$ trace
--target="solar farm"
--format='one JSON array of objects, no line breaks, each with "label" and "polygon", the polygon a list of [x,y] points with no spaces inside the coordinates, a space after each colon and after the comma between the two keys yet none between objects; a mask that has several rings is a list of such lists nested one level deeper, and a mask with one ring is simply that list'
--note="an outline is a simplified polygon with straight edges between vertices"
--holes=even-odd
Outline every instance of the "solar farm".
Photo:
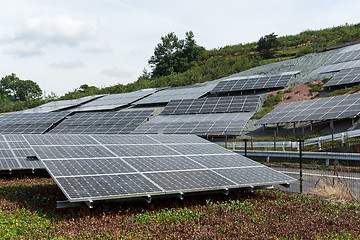
[{"label": "solar farm", "polygon": [[[54,199],[57,208],[68,208],[86,206],[91,209],[99,205],[105,208],[109,203],[124,206],[129,203],[161,201],[165,202],[195,196],[200,199],[205,195],[235,194],[260,189],[279,188],[283,190],[289,187],[299,185],[299,177],[291,168],[283,169],[273,167],[250,156],[260,156],[251,152],[247,153],[246,142],[260,134],[299,133],[309,126],[310,131],[317,126],[327,125],[334,131],[334,122],[346,122],[353,130],[357,127],[360,110],[360,93],[329,97],[323,96],[313,99],[283,103],[259,119],[255,119],[254,115],[264,109],[264,103],[271,93],[284,90],[304,83],[301,69],[288,69],[288,71],[272,71],[244,76],[234,75],[227,78],[191,86],[172,88],[146,89],[128,93],[90,96],[79,99],[50,102],[41,106],[23,111],[6,114],[0,117],[0,169],[3,176],[26,173],[30,175],[39,173],[49,175],[63,195],[65,199]],[[359,83],[360,44],[346,48],[329,58],[309,75],[321,80],[325,74],[331,73],[333,77],[324,84],[325,88],[342,88]],[[274,138],[274,153],[277,144]],[[261,153],[269,154],[267,149]],[[263,155],[269,159],[271,155]]]}]

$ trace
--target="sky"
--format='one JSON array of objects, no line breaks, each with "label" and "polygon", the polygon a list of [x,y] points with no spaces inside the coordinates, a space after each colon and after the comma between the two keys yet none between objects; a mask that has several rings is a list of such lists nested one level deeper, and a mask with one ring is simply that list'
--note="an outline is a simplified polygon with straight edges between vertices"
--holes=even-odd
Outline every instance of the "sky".
[{"label": "sky", "polygon": [[85,84],[98,87],[103,87],[134,82],[141,75],[144,68],[151,70],[147,62],[153,54],[155,46],[161,42],[161,37],[173,31],[182,40],[185,36],[185,32],[193,31],[197,44],[209,49],[219,48],[224,46],[258,41],[260,37],[273,32],[279,36],[296,34],[306,30],[314,30],[360,22],[360,0],[327,1],[293,0],[185,0],[180,1],[160,0],[63,0],[59,1],[41,0],[1,0],[0,29],[0,78],[14,73],[22,80],[31,80],[37,83],[46,95],[53,93],[60,96]]}]

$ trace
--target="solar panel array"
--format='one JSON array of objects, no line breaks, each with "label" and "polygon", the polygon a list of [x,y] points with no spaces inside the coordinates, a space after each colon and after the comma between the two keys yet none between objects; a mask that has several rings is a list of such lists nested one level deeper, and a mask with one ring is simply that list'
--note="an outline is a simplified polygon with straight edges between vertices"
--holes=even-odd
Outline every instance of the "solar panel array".
[{"label": "solar panel array", "polygon": [[333,64],[347,62],[356,60],[360,60],[360,50],[355,50],[357,51],[350,51],[339,53],[335,55],[324,64],[324,65],[328,65]]},{"label": "solar panel array", "polygon": [[23,136],[19,135],[0,135],[0,170],[14,170],[37,169],[44,169],[43,164],[38,160],[28,160],[27,157],[36,155],[32,149]]},{"label": "solar panel array", "polygon": [[360,68],[349,68],[351,69],[346,69],[342,70],[338,73],[332,78],[323,86],[327,87],[341,85],[349,84],[354,83],[360,82]]},{"label": "solar panel array", "polygon": [[247,122],[252,116],[254,112],[240,113],[225,113],[203,114],[175,115],[160,115],[141,125],[132,133],[141,134],[193,134],[203,136],[214,136],[237,135],[239,136]]},{"label": "solar panel array", "polygon": [[169,102],[161,113],[163,115],[195,114],[218,113],[241,112],[254,112],[259,105],[260,100],[260,96],[256,95],[250,95],[248,96],[238,96],[216,97],[212,97],[196,99],[173,100]]},{"label": "solar panel array", "polygon": [[76,113],[65,121],[49,131],[49,133],[54,134],[109,134],[130,133],[138,127],[142,123],[147,119],[148,119],[153,112],[153,110],[135,110],[131,111],[109,112],[84,112]]},{"label": "solar panel array", "polygon": [[43,133],[51,127],[66,117],[70,112],[49,112],[47,113],[11,113],[0,117],[0,133],[5,134],[39,134]]},{"label": "solar panel array", "polygon": [[157,90],[153,89],[144,89],[142,90],[136,91],[128,93],[113,94],[107,95],[103,97],[73,109],[71,110],[76,112],[81,111],[90,111],[111,110],[115,110],[125,106],[127,106],[134,102],[155,92]]},{"label": "solar panel array", "polygon": [[139,197],[209,191],[272,185],[292,182],[296,180],[267,167],[233,152],[195,136],[187,135],[105,135],[80,135],[28,135],[24,136],[43,163],[50,174],[67,197],[70,202],[88,202],[102,200]]},{"label": "solar panel array", "polygon": [[320,74],[325,73],[336,72],[341,70],[360,67],[360,44],[355,45],[351,46],[345,48],[340,52],[335,55],[327,61],[324,65],[320,67],[316,70],[313,72]]},{"label": "solar panel array", "polygon": [[215,86],[212,84],[203,84],[203,85],[187,87],[179,88],[175,88],[165,89],[157,92],[149,96],[134,103],[136,105],[143,105],[154,104],[167,103],[171,101],[172,100],[191,99],[195,99],[200,97],[208,93]]},{"label": "solar panel array", "polygon": [[281,74],[266,76],[264,75],[252,76],[233,78],[225,79],[221,81],[213,88],[212,93],[231,92],[237,92],[247,90],[254,90],[274,88],[282,88],[288,86],[289,82],[294,76],[296,74],[300,72],[290,72]]},{"label": "solar panel array", "polygon": [[50,102],[31,109],[29,109],[19,112],[20,113],[43,113],[57,111],[63,110],[78,106],[100,97],[103,95],[93,95],[91,96],[87,96],[82,98],[69,100],[55,101]]},{"label": "solar panel array", "polygon": [[320,120],[342,119],[345,118],[352,118],[357,116],[360,112],[360,93],[355,94],[345,95],[340,96],[310,100],[296,102],[284,103],[279,106],[262,118],[255,123],[257,124],[282,123],[305,121]]}]

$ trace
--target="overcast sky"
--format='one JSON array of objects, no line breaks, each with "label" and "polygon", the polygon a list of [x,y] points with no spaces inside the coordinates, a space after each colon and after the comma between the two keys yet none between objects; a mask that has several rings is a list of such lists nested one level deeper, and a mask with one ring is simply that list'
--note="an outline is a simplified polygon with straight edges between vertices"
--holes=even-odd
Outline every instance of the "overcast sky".
[{"label": "overcast sky", "polygon": [[261,36],[274,32],[280,36],[300,33],[305,30],[312,30],[360,22],[360,0],[331,0],[325,1],[303,0],[247,0],[184,0],[180,1],[162,0],[65,0],[58,1],[40,0],[1,0],[0,29],[0,77],[14,73],[21,79],[29,79],[37,82],[47,95],[54,91],[59,96],[84,84],[93,85],[98,87],[114,85],[120,83],[125,84],[137,80],[145,66],[149,70],[147,62],[160,38],[168,33],[173,32],[180,38],[184,38],[185,32],[192,30],[198,44],[208,49],[218,48],[223,46],[257,41]]}]

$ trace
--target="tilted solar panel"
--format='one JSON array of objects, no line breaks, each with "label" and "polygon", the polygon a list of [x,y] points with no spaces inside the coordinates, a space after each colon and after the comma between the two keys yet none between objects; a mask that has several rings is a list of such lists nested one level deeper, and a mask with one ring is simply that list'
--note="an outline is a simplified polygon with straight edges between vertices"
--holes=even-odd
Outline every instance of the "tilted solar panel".
[{"label": "tilted solar panel", "polygon": [[232,78],[225,79],[221,81],[213,88],[212,93],[231,92],[238,92],[248,90],[258,90],[262,89],[281,88],[288,86],[289,82],[294,76],[296,74],[300,72],[291,72],[287,73],[280,74],[267,76],[263,75]]},{"label": "tilted solar panel", "polygon": [[127,106],[136,101],[149,95],[154,93],[157,90],[153,89],[143,89],[141,90],[127,93],[113,94],[107,95],[103,97],[73,109],[71,110],[76,112],[83,111],[88,111],[111,110],[115,110],[125,106]]},{"label": "tilted solar panel", "polygon": [[360,112],[360,93],[355,94],[345,95],[340,96],[310,100],[296,102],[284,103],[279,106],[262,118],[255,123],[258,124],[283,123],[304,121],[327,120],[335,119],[352,118],[357,116]]},{"label": "tilted solar panel", "polygon": [[62,120],[71,113],[69,112],[48,112],[46,113],[10,113],[0,117],[0,133],[5,134],[40,134],[45,132],[51,127]]},{"label": "tilted solar panel", "polygon": [[82,98],[69,100],[53,101],[39,106],[31,109],[24,110],[18,113],[43,113],[57,111],[68,109],[74,107],[76,107],[80,105],[101,97],[103,95],[93,95],[91,96],[87,96]]},{"label": "tilted solar panel", "polygon": [[210,83],[199,85],[194,85],[186,87],[178,88],[171,88],[162,90],[155,93],[149,96],[134,103],[136,105],[145,105],[152,104],[167,103],[171,101],[171,100],[192,99],[200,98],[202,96],[208,93],[212,88],[213,90],[214,85]]},{"label": "tilted solar panel", "polygon": [[169,102],[161,113],[163,115],[195,114],[218,113],[246,112],[254,112],[259,105],[260,100],[260,96],[256,95],[250,95],[248,96],[238,96],[216,97],[203,98],[197,99],[175,100]]},{"label": "tilted solar panel", "polygon": [[[125,198],[143,197],[192,193],[216,190],[223,190],[252,187],[270,186],[274,184],[280,184],[294,182],[294,179],[240,155],[198,137],[190,135],[109,135],[105,136],[99,135],[71,135],[64,138],[74,138],[71,142],[65,141],[62,135],[26,135],[25,137],[50,174],[64,193],[70,202],[87,202]],[[86,143],[75,143],[79,141],[86,141]],[[79,149],[89,149],[86,151],[79,151]]]},{"label": "tilted solar panel", "polygon": [[54,128],[49,131],[50,134],[109,134],[130,133],[138,127],[142,123],[147,119],[148,119],[153,112],[153,110],[134,110],[130,111],[108,112],[82,112],[76,113],[60,124]]},{"label": "tilted solar panel", "polygon": [[30,156],[35,156],[35,153],[27,142],[22,135],[0,135],[0,170],[19,170],[34,169],[32,170],[39,169],[44,169],[43,164],[38,160],[26,159]]},{"label": "tilted solar panel", "polygon": [[253,112],[225,113],[203,114],[170,115],[160,115],[139,126],[133,133],[140,134],[193,134],[201,136],[214,136],[237,135],[239,136],[247,122],[252,116]]},{"label": "tilted solar panel", "polygon": [[327,87],[341,85],[356,83],[360,82],[360,67],[358,68],[354,68],[346,69],[342,70],[338,73],[332,78],[323,86]]}]

